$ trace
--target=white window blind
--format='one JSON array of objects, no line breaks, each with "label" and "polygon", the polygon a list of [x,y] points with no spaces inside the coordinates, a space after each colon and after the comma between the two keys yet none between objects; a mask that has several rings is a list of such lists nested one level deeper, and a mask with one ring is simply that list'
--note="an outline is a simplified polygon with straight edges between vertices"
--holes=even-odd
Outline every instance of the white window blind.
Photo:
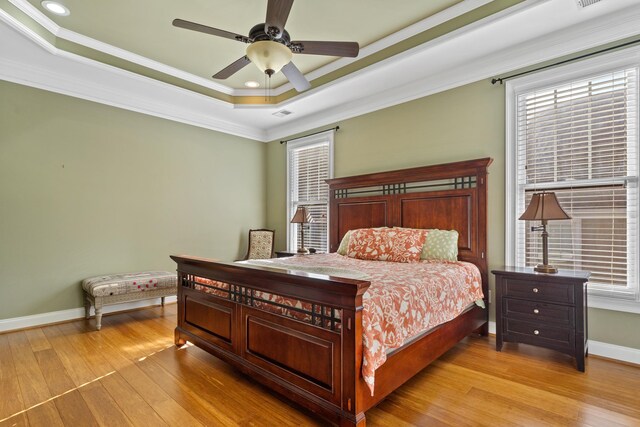
[{"label": "white window blind", "polygon": [[[304,246],[308,249],[312,248],[320,252],[328,252],[329,190],[325,180],[332,177],[332,157],[333,131],[325,133],[294,142],[289,142],[287,147],[288,171],[288,198],[289,202],[287,222],[289,226],[288,251],[294,251],[302,245],[299,227],[304,226]],[[289,222],[299,206],[305,206],[313,219],[310,224],[293,224]]]},{"label": "white window blind", "polygon": [[[638,111],[638,68],[628,67],[564,84],[530,90],[516,94],[516,211],[518,215],[524,211],[533,193],[542,190],[555,192],[561,205],[573,219],[565,221],[548,221],[550,263],[560,268],[591,270],[590,288],[616,292],[628,292],[637,288],[638,145],[637,131]],[[542,260],[542,245],[540,233],[531,231],[531,225],[540,225],[536,222],[515,221],[516,238],[515,245],[517,265],[533,266]]]}]

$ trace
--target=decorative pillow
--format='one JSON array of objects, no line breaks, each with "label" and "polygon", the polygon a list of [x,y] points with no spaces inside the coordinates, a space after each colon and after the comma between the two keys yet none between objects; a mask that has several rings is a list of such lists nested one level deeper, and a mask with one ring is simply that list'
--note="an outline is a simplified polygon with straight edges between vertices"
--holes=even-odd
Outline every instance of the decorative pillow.
[{"label": "decorative pillow", "polygon": [[348,230],[343,237],[339,246],[338,250],[336,251],[339,255],[343,255],[343,256],[347,255],[347,253],[350,237],[352,230]]},{"label": "decorative pillow", "polygon": [[348,257],[368,260],[375,260],[397,262],[418,262],[425,244],[427,234],[426,230],[391,228],[386,228],[382,229],[363,229],[353,230],[350,235],[347,253]]},{"label": "decorative pillow", "polygon": [[[455,230],[427,229],[428,234],[421,255],[421,260],[457,261],[458,249],[458,239],[459,233]],[[412,228],[394,227],[400,229],[410,229]]]},{"label": "decorative pillow", "polygon": [[457,261],[458,251],[458,239],[459,233],[455,230],[448,230],[430,229],[427,234],[426,241],[421,254],[421,259],[426,260],[453,261]]},{"label": "decorative pillow", "polygon": [[[340,244],[338,250],[335,252],[341,255],[346,256],[347,254],[350,236],[353,230],[348,230],[343,237]],[[383,226],[385,227],[381,227],[371,228],[375,230],[385,229],[389,227]]]}]

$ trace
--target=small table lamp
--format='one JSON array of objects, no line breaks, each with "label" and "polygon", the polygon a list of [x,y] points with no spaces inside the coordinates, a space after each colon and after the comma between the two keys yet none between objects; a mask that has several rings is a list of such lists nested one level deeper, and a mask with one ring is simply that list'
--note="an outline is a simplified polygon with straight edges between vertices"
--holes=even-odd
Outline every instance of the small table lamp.
[{"label": "small table lamp", "polygon": [[301,206],[297,208],[297,209],[293,217],[290,222],[300,224],[301,236],[301,247],[298,248],[297,252],[301,254],[309,253],[309,250],[304,247],[304,224],[313,222],[313,219],[307,210],[305,206]]},{"label": "small table lamp", "polygon": [[543,260],[542,264],[538,264],[533,270],[544,273],[557,273],[557,268],[548,264],[548,233],[546,228],[548,220],[563,220],[572,218],[561,208],[554,192],[542,192],[533,194],[529,205],[523,214],[518,218],[521,220],[542,220],[542,225],[536,227],[532,226],[530,231],[542,231],[543,253]]}]

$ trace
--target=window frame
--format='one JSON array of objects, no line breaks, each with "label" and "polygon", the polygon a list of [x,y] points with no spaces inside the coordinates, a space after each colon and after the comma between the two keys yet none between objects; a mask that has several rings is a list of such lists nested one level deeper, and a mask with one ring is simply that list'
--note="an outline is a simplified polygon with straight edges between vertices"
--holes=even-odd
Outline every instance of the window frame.
[{"label": "window frame", "polygon": [[[329,149],[328,160],[329,171],[328,172],[328,179],[333,178],[334,168],[334,141],[335,129],[301,138],[287,142],[286,159],[286,231],[287,251],[292,252],[296,247],[297,234],[293,231],[297,225],[289,223],[295,212],[294,203],[291,198],[291,180],[290,171],[291,157],[293,152],[300,149],[326,143]],[[327,249],[329,251],[329,239],[330,217],[329,206],[330,200],[328,192],[326,204],[327,208],[327,232],[325,236]]]},{"label": "window frame", "polygon": [[[640,72],[640,47],[634,47],[561,66],[507,81],[505,89],[506,136],[505,157],[505,265],[515,265],[516,261],[517,235],[518,211],[518,185],[517,111],[519,94],[545,87],[565,84],[623,68],[635,68]],[[630,261],[635,263],[636,276],[632,283],[628,283],[625,290],[607,289],[603,286],[588,286],[589,307],[636,313],[640,313],[640,271],[640,235],[640,227],[636,231],[635,243],[631,250]],[[635,129],[636,158],[631,160],[636,162],[636,169],[639,165],[640,137],[640,127]],[[636,185],[635,201],[640,205],[640,185]],[[640,108],[636,108],[636,125],[640,125]],[[640,102],[640,94],[636,92],[636,99]],[[640,90],[640,84],[637,84],[636,91]]]}]

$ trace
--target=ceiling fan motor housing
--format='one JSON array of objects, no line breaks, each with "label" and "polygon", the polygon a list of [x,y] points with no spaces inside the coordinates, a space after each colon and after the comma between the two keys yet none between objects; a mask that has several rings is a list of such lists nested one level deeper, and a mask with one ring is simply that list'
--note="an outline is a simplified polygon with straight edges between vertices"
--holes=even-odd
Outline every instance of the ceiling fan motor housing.
[{"label": "ceiling fan motor housing", "polygon": [[261,23],[252,27],[249,33],[249,38],[253,41],[272,41],[284,44],[285,46],[289,47],[290,43],[290,36],[288,32],[284,30],[279,38],[276,38],[271,36],[265,32],[265,23]]}]

